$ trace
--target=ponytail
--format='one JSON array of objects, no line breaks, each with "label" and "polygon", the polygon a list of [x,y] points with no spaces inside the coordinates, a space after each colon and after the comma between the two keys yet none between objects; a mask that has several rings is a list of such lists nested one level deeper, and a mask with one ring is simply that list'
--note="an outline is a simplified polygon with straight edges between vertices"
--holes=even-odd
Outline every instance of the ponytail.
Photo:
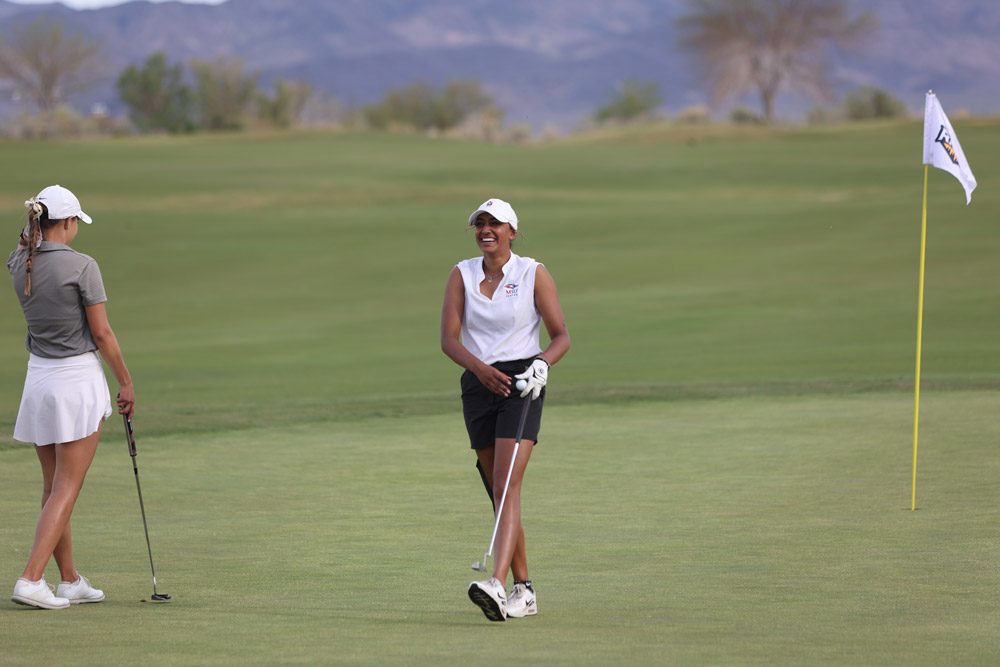
[{"label": "ponytail", "polygon": [[25,202],[25,206],[28,210],[28,223],[21,237],[21,242],[27,246],[28,254],[26,264],[24,295],[31,296],[33,257],[42,239],[42,225],[49,222],[47,209],[45,205],[33,199]]}]

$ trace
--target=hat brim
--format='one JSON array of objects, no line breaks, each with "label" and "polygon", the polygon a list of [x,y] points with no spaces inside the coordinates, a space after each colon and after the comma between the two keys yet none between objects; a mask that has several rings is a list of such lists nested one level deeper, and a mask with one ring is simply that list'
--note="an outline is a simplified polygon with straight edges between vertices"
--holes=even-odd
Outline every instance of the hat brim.
[{"label": "hat brim", "polygon": [[86,224],[92,224],[92,218],[87,214],[81,210],[76,216]]},{"label": "hat brim", "polygon": [[517,221],[513,222],[499,218],[491,210],[484,208],[479,208],[470,215],[469,220],[469,226],[474,226],[476,219],[480,213],[486,213],[488,214],[499,222],[509,224],[515,229],[517,229]]},{"label": "hat brim", "polygon": [[474,225],[476,219],[481,212],[483,212],[483,209],[478,209],[472,213],[469,217],[469,221],[468,222],[469,226]]}]

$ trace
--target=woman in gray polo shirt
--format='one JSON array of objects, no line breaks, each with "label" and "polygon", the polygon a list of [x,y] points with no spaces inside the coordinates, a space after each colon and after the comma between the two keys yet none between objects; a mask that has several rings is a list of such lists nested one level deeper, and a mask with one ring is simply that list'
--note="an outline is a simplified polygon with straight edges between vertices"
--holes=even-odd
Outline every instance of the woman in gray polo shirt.
[{"label": "woman in gray polo shirt", "polygon": [[[117,340],[105,312],[106,295],[98,265],[93,259],[70,248],[81,222],[92,223],[72,191],[54,184],[26,202],[28,222],[7,264],[27,322],[28,369],[13,438],[35,444],[43,475],[43,505],[27,564],[12,593],[13,602],[45,609],[62,609],[72,604],[100,602],[105,596],[76,570],[72,557],[71,515],[98,444],[103,420],[112,414],[110,393],[97,353],[98,349],[121,385],[117,397],[118,411],[131,417],[135,407],[134,389]],[[44,580],[44,569],[54,555],[62,579],[54,595]]]}]

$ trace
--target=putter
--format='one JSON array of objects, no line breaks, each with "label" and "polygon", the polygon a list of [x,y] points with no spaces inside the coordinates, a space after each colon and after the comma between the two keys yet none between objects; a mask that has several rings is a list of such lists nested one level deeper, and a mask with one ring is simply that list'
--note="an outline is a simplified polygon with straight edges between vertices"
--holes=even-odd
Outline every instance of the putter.
[{"label": "putter", "polygon": [[488,560],[492,556],[495,540],[498,530],[513,468],[519,448],[531,403],[532,399],[529,396],[524,402],[520,416],[514,447],[504,486],[500,504],[496,512],[496,516],[495,523],[490,541],[483,557],[482,561],[477,561],[472,564],[473,571],[486,572]]},{"label": "putter", "polygon": [[151,548],[146,517],[136,461],[136,457],[137,453],[133,429],[128,415],[122,414],[125,427],[126,435],[135,478],[148,553],[152,577],[152,585],[153,591],[150,600],[152,602],[168,602],[172,599],[170,595],[165,593],[158,593],[156,588],[157,584]]}]

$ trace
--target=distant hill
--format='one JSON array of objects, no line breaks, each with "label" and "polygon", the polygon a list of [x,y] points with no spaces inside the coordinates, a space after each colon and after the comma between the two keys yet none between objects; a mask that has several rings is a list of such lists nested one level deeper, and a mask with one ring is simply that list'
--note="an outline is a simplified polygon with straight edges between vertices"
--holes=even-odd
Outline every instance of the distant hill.
[{"label": "distant hill", "polygon": [[[0,0],[0,34],[15,32],[18,26],[43,14],[103,44],[103,60],[93,90],[73,102],[82,109],[97,101],[119,111],[113,82],[124,67],[162,49],[174,63],[226,54],[240,56],[251,71],[259,72],[262,86],[277,77],[303,78],[348,106],[376,101],[387,89],[420,80],[437,83],[456,78],[481,80],[505,109],[507,122],[568,127],[580,122],[611,97],[622,80],[635,79],[659,83],[669,112],[707,100],[688,57],[678,50],[674,22],[685,6],[679,0],[395,0],[229,0],[219,5],[134,2],[98,10],[72,10],[60,5],[20,5]],[[991,115],[1000,111],[1000,4],[993,0],[849,0],[857,11],[874,8],[880,23],[878,33],[861,52],[833,54],[835,81],[842,92],[863,83],[887,88],[917,112],[928,87],[939,92],[947,108]],[[813,102],[788,94],[778,102],[778,116],[799,118]],[[10,113],[14,108],[8,100],[0,111]],[[756,109],[756,100],[749,98],[744,102]]]}]

